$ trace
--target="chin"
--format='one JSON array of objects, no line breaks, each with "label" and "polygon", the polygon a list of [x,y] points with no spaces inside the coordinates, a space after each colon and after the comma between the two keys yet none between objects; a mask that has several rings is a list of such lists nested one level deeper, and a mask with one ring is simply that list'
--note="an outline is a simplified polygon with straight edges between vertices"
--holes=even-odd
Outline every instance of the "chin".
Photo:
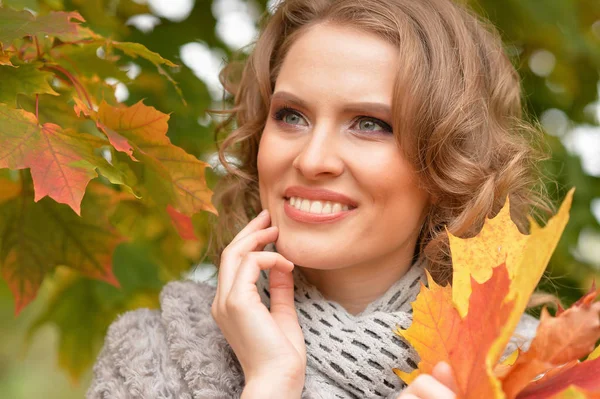
[{"label": "chin", "polygon": [[282,237],[282,239],[278,239],[275,245],[277,252],[298,266],[314,269],[319,269],[323,270],[336,268],[336,263],[339,263],[339,257],[335,253],[328,249],[331,245],[316,245],[315,240],[310,240],[310,242],[303,242],[299,240],[294,240],[291,242]]}]

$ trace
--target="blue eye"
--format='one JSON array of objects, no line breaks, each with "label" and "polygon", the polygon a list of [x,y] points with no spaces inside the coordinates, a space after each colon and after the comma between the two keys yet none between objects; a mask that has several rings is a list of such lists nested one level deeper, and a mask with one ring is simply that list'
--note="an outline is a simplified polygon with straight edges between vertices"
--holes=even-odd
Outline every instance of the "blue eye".
[{"label": "blue eye", "polygon": [[[392,133],[393,131],[390,125],[377,118],[365,116],[360,116],[355,121],[352,128],[359,131],[364,132],[387,133]],[[273,115],[274,119],[290,126],[308,126],[308,123],[303,115],[294,109],[287,106],[283,106],[276,111]]]},{"label": "blue eye", "polygon": [[279,121],[281,121],[287,124],[292,125],[304,126],[308,126],[308,124],[302,115],[296,111],[288,107],[283,107],[274,114],[274,118]]},{"label": "blue eye", "polygon": [[358,119],[358,130],[364,131],[375,132],[387,132],[392,133],[392,128],[388,124],[378,119],[370,117],[362,117]]}]

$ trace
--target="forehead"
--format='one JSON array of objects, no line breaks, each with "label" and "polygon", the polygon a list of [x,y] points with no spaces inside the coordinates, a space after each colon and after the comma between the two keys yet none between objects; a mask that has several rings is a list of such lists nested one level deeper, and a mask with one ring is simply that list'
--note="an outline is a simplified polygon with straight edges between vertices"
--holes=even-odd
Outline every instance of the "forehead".
[{"label": "forehead", "polygon": [[328,24],[319,24],[302,33],[290,47],[281,67],[277,78],[275,90],[284,90],[292,92],[299,96],[322,101],[375,101],[391,103],[398,61],[398,51],[393,45],[373,34],[356,29]]}]

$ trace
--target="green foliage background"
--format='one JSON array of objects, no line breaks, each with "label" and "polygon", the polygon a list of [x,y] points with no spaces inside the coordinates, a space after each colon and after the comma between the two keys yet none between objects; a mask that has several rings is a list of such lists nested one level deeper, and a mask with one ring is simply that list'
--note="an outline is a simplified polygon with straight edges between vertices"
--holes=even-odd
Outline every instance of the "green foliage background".
[{"label": "green foliage background", "polygon": [[[165,281],[177,278],[201,259],[203,243],[183,243],[164,227],[164,220],[145,209],[129,204],[118,209],[113,217],[138,238],[118,247],[114,257],[114,271],[123,289],[118,289],[102,282],[89,280],[61,267],[45,282],[36,300],[17,317],[13,317],[14,301],[4,281],[0,283],[0,398],[82,398],[90,378],[89,367],[101,346],[106,329],[118,313],[141,306],[157,306],[157,295]],[[471,0],[470,4],[498,27],[522,77],[527,109],[536,120],[550,109],[561,110],[568,119],[566,127],[556,123],[545,125],[554,135],[546,134],[546,141],[553,157],[541,166],[553,180],[547,186],[557,203],[571,186],[577,187],[569,225],[550,264],[548,275],[540,288],[556,294],[568,304],[590,285],[592,279],[599,276],[600,260],[591,253],[578,254],[578,241],[582,233],[593,243],[588,248],[600,245],[600,226],[591,209],[593,199],[600,201],[600,177],[585,174],[580,158],[566,149],[563,143],[573,127],[581,125],[598,126],[597,114],[600,61],[600,1],[589,0]],[[160,17],[159,24],[146,34],[126,22],[136,14],[152,14],[152,9],[141,1],[123,0],[4,0],[1,4],[18,9],[26,8],[42,13],[54,10],[78,10],[94,31],[120,41],[138,42],[181,66],[168,71],[179,84],[187,104],[183,103],[175,88],[150,64],[140,59],[141,74],[131,80],[125,72],[129,64],[104,62],[92,53],[81,56],[76,60],[81,65],[91,64],[106,77],[112,77],[124,83],[129,91],[128,105],[145,98],[145,103],[171,115],[168,134],[174,144],[205,160],[214,151],[212,125],[206,122],[205,109],[215,105],[205,84],[181,59],[181,46],[190,43],[201,42],[229,57],[234,49],[228,47],[216,30],[217,20],[211,0],[196,0],[191,13],[180,22]],[[554,56],[554,66],[545,77],[533,72],[531,65],[535,58],[547,61],[549,52]],[[265,9],[267,0],[218,1],[214,2],[246,5],[258,17]],[[61,104],[47,103],[39,112],[61,113]],[[202,215],[195,218],[196,225],[207,227]],[[217,177],[208,172],[211,185]],[[563,134],[563,141],[556,132]]]}]

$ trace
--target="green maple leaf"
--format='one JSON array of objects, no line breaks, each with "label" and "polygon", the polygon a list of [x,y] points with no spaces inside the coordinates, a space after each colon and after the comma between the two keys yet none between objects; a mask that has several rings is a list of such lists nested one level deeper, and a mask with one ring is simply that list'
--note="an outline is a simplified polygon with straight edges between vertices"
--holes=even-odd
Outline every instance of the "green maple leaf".
[{"label": "green maple leaf", "polygon": [[0,47],[4,46],[7,47],[15,40],[27,36],[54,36],[65,42],[75,41],[93,37],[94,35],[90,30],[80,25],[80,22],[86,22],[78,12],[52,12],[46,15],[35,16],[28,11],[16,11],[9,8],[0,7]]},{"label": "green maple leaf", "polygon": [[103,337],[114,315],[103,309],[102,299],[95,293],[97,285],[102,283],[92,280],[83,278],[66,270],[57,270],[56,277],[52,279],[50,297],[47,305],[42,313],[34,322],[27,333],[26,339],[28,346],[34,334],[39,328],[48,323],[53,324],[59,332],[58,345],[58,366],[67,371],[73,382],[77,382],[81,376],[81,373],[91,366],[102,345]]},{"label": "green maple leaf", "polygon": [[15,67],[11,66],[0,66],[0,103],[5,103],[16,107],[17,103],[17,98],[16,94],[24,94],[30,96],[37,94],[48,94],[57,96],[60,94],[55,92],[49,84],[48,80],[53,77],[53,74],[39,69],[44,64],[40,63],[30,63],[28,64],[16,64]]},{"label": "green maple leaf", "polygon": [[109,223],[106,214],[111,207],[110,203],[116,201],[120,193],[100,184],[95,184],[93,189],[88,190],[82,217],[76,215],[67,207],[44,198],[37,205],[31,201],[31,193],[25,190],[17,197],[0,203],[0,220],[4,221],[0,233],[0,265],[1,273],[15,297],[15,310],[17,314],[36,296],[40,285],[46,275],[60,265],[68,266],[91,278],[105,281],[116,286],[119,285],[112,271],[112,255],[115,248],[122,240]]},{"label": "green maple leaf", "polygon": [[97,169],[105,172],[108,179],[117,184],[126,184],[118,172],[102,158],[94,153],[95,149],[107,143],[103,140],[88,135],[76,133],[71,130],[64,130],[59,126],[51,123],[39,124],[33,114],[23,110],[15,110],[0,103],[0,168],[19,169],[30,168],[34,185],[36,202],[46,196],[53,198],[57,202],[67,204],[79,215],[81,214],[81,202],[89,181],[98,176]]},{"label": "green maple leaf", "polygon": [[121,68],[125,63],[117,63],[118,59],[114,59],[110,57],[101,58],[97,55],[98,43],[94,42],[94,44],[79,45],[69,44],[63,44],[56,46],[50,50],[50,54],[53,59],[64,68],[81,77],[84,76],[92,77],[97,76],[103,79],[110,77],[114,78],[122,82],[127,82],[130,80],[125,72]]},{"label": "green maple leaf", "polygon": [[157,53],[150,50],[146,47],[139,43],[125,42],[109,41],[108,45],[119,49],[129,56],[133,58],[141,57],[151,62],[156,66],[164,64],[171,67],[176,67],[177,65],[170,61],[164,58]]}]

